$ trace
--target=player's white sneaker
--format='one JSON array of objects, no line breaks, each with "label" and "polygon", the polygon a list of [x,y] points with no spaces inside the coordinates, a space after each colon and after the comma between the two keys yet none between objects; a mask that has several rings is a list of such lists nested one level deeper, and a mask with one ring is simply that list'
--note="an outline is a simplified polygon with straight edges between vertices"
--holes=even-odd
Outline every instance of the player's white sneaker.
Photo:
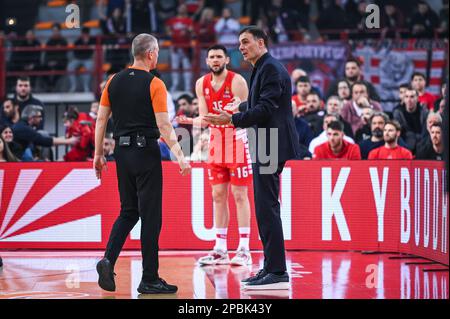
[{"label": "player's white sneaker", "polygon": [[220,250],[213,250],[206,256],[202,257],[198,260],[198,264],[201,265],[225,265],[230,264],[230,261],[228,253]]},{"label": "player's white sneaker", "polygon": [[250,265],[252,264],[252,260],[250,251],[243,248],[242,248],[237,251],[235,256],[231,259],[231,265],[240,266],[245,266]]}]

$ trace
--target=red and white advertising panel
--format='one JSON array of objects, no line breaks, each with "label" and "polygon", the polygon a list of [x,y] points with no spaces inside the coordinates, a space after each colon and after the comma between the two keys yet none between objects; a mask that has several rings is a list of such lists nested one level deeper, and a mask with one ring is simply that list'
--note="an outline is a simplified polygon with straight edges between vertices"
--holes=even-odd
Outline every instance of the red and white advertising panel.
[{"label": "red and white advertising panel", "polygon": [[[282,209],[281,214],[287,250],[309,249],[318,250],[353,250],[399,252],[416,254],[448,265],[448,196],[446,192],[446,173],[443,163],[422,161],[294,161],[288,163],[282,174],[280,200]],[[120,204],[114,163],[108,163],[108,169],[101,182],[96,179],[90,163],[1,163],[0,168],[0,249],[20,248],[25,249],[104,249],[112,226],[120,211]],[[181,178],[176,164],[166,161],[163,165],[164,172],[163,211],[163,227],[160,239],[160,249],[198,250],[212,248],[214,239],[212,198],[205,165],[196,163],[190,176]],[[235,249],[238,243],[238,234],[235,207],[231,196],[230,205],[229,249]],[[262,249],[258,235],[253,202],[253,191],[250,190],[252,213],[251,249]],[[140,222],[131,233],[124,249],[139,249]]]}]

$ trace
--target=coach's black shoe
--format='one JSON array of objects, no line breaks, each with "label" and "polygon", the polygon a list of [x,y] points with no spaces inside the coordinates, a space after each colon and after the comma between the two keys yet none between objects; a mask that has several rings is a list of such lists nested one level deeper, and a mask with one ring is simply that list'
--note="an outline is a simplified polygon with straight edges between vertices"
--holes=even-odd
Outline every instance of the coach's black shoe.
[{"label": "coach's black shoe", "polygon": [[247,283],[243,288],[247,290],[284,290],[289,289],[290,286],[288,273],[287,275],[286,271],[283,275],[279,275],[272,273],[267,273],[264,277],[252,281]]},{"label": "coach's black shoe", "polygon": [[168,284],[166,281],[161,278],[158,278],[157,280],[150,282],[143,282],[142,280],[137,290],[139,293],[144,294],[173,294],[177,292],[178,288],[177,286]]},{"label": "coach's black shoe", "polygon": [[113,271],[113,268],[110,262],[107,258],[104,258],[98,262],[96,268],[99,275],[98,284],[104,290],[112,292],[116,290],[116,287],[114,277],[115,275]]},{"label": "coach's black shoe", "polygon": [[260,269],[255,275],[245,279],[241,280],[241,287],[242,287],[253,281],[258,280],[264,277],[267,273],[265,269]]}]

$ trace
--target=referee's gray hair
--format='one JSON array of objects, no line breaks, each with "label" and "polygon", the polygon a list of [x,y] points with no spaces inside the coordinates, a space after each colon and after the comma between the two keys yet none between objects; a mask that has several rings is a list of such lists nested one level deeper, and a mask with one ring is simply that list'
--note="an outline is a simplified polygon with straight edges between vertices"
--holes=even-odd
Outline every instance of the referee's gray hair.
[{"label": "referee's gray hair", "polygon": [[143,56],[147,51],[154,51],[158,46],[158,42],[157,38],[149,34],[143,33],[138,35],[133,39],[132,44],[132,49],[131,49],[133,57],[135,58]]}]

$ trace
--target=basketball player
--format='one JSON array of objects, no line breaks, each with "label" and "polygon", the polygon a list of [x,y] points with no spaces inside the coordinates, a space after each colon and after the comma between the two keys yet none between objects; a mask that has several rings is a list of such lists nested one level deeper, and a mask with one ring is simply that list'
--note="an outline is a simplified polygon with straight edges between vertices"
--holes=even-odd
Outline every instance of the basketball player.
[{"label": "basketball player", "polygon": [[[232,125],[209,125],[210,133],[208,162],[207,164],[209,180],[212,187],[212,192],[214,208],[214,217],[216,233],[216,240],[214,248],[208,255],[199,259],[199,265],[222,265],[226,264],[239,265],[250,265],[252,261],[249,249],[250,221],[250,205],[248,195],[248,188],[252,183],[252,169],[248,146],[246,130],[236,130]],[[230,61],[225,47],[221,45],[215,45],[207,49],[206,63],[211,71],[196,82],[196,92],[199,102],[199,112],[200,116],[194,119],[183,117],[177,119],[179,123],[205,127],[209,124],[202,121],[203,116],[209,113],[221,114],[217,110],[225,110],[232,113],[231,109],[241,102],[247,100],[248,88],[245,79],[240,75],[230,71],[226,67]],[[229,214],[228,199],[230,188],[236,204],[240,239],[236,254],[230,261],[227,246],[227,234],[229,222]]]}]

